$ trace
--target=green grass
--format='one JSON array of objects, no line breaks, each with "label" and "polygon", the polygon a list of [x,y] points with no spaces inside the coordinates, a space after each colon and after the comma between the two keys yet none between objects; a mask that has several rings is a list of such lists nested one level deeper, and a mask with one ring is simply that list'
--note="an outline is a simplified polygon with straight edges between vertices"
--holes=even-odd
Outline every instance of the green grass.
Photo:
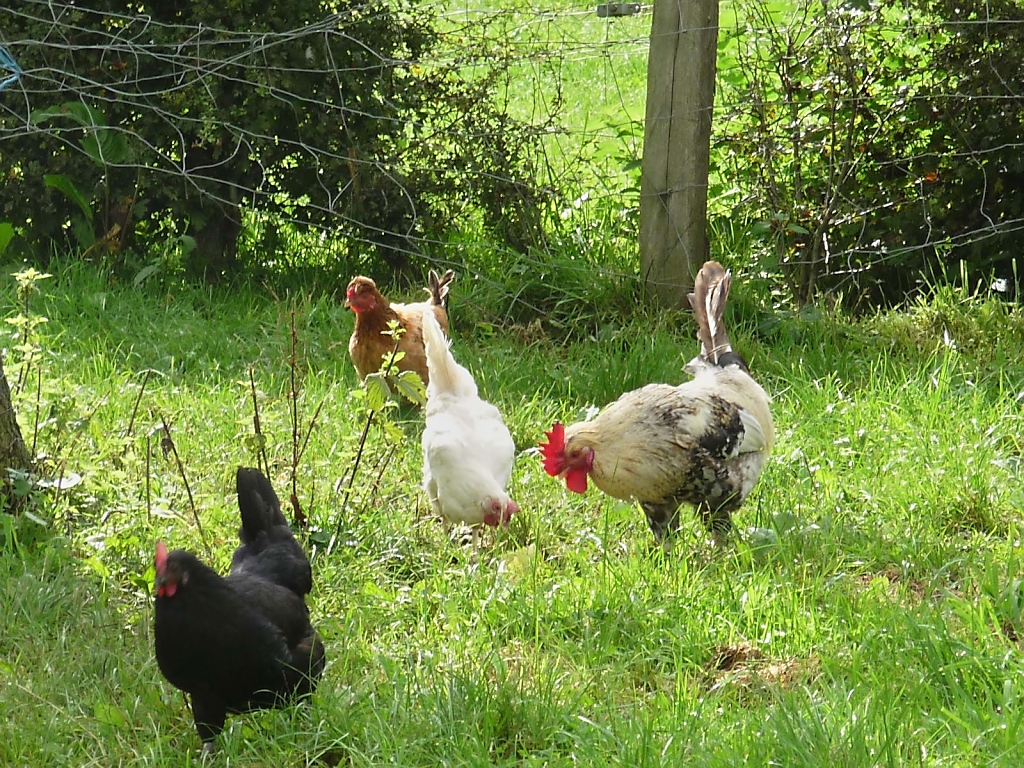
[{"label": "green grass", "polygon": [[[0,765],[196,765],[198,742],[182,697],[162,679],[152,654],[151,559],[156,538],[190,548],[226,570],[236,533],[232,469],[255,462],[248,366],[253,366],[275,486],[287,498],[291,449],[288,397],[291,316],[298,330],[301,420],[325,402],[298,473],[298,496],[320,538],[341,531],[334,551],[317,550],[312,612],[328,646],[329,666],[311,705],[232,718],[216,763],[251,766],[344,765],[613,765],[960,766],[1021,764],[1024,613],[1020,394],[1024,389],[1024,317],[1015,308],[945,290],[903,312],[850,322],[822,313],[787,314],[761,301],[762,286],[738,275],[731,319],[735,339],[774,398],[779,441],[761,483],[735,521],[742,534],[733,549],[713,554],[697,525],[688,525],[671,555],[656,549],[639,510],[596,494],[572,497],[541,471],[532,447],[554,417],[571,418],[649,380],[675,381],[696,347],[688,317],[612,308],[587,316],[585,332],[567,333],[549,317],[539,327],[507,316],[467,280],[454,288],[455,354],[476,373],[483,394],[503,409],[520,451],[512,489],[523,510],[507,533],[479,557],[449,540],[420,493],[419,416],[406,411],[394,416],[405,438],[395,444],[373,429],[348,507],[336,486],[350,471],[364,417],[345,347],[352,319],[336,302],[299,295],[274,299],[258,289],[130,288],[80,266],[59,269],[30,307],[50,320],[38,328],[42,359],[17,399],[21,423],[51,472],[83,476],[74,488],[41,492],[31,514],[52,524],[0,517]],[[210,548],[205,550],[178,469],[158,448],[161,417],[170,423]],[[11,340],[4,363],[14,379],[20,358]],[[0,303],[14,316],[13,285],[4,284]]]}]

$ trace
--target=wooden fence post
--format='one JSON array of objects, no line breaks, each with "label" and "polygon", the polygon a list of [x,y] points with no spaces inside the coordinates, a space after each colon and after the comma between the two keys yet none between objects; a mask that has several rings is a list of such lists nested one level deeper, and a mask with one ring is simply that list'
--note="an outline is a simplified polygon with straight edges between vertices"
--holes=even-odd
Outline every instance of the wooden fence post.
[{"label": "wooden fence post", "polygon": [[687,308],[686,294],[692,287],[693,274],[709,255],[706,225],[710,141],[715,82],[719,10],[718,0],[654,0],[648,71],[647,99],[641,184],[640,258],[642,277],[649,294],[666,307]]}]

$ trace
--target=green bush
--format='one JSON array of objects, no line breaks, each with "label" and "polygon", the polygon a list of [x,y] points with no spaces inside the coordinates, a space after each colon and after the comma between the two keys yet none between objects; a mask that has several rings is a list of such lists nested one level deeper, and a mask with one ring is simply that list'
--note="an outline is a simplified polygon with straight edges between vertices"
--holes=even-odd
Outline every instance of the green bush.
[{"label": "green bush", "polygon": [[1011,245],[1024,214],[1017,190],[1024,166],[1020,158],[1022,103],[1018,97],[1024,36],[1024,10],[1019,2],[963,3],[928,0],[907,4],[886,0],[837,4],[800,0],[786,9],[758,2],[739,2],[734,20],[724,19],[719,62],[720,92],[713,160],[726,186],[711,192],[725,195],[727,186],[739,185],[740,206],[717,212],[745,221],[756,243],[758,266],[783,275],[797,303],[812,302],[821,291],[842,291],[849,303],[858,306],[898,302],[928,284],[960,277],[959,261],[967,261],[966,276],[972,281],[995,272],[1015,277]]},{"label": "green bush", "polygon": [[[156,4],[141,15],[134,4],[110,0],[63,6],[60,14],[41,13],[36,3],[16,2],[0,12],[0,20],[12,54],[22,67],[29,114],[8,111],[0,119],[5,141],[0,163],[0,220],[12,223],[20,235],[14,246],[37,258],[69,246],[136,272],[131,250],[151,258],[154,250],[167,262],[166,241],[177,243],[172,256],[192,275],[215,279],[276,260],[283,228],[315,226],[338,234],[338,255],[369,252],[401,271],[422,241],[443,237],[459,217],[478,216],[488,231],[521,248],[539,239],[538,200],[533,161],[537,131],[505,114],[492,98],[508,62],[480,46],[443,64],[426,66],[424,60],[441,60],[442,39],[431,11],[408,1],[253,3],[200,1]],[[257,238],[240,239],[241,231],[256,224]]]}]

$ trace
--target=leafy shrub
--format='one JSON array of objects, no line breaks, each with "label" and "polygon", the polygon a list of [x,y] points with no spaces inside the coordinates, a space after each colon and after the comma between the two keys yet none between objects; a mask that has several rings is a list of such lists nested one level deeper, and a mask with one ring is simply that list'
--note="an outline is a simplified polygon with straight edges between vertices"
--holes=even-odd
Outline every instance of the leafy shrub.
[{"label": "leafy shrub", "polygon": [[[159,3],[140,14],[130,2],[102,0],[59,7],[59,13],[30,2],[9,3],[0,16],[13,55],[23,68],[29,113],[6,112],[0,119],[5,151],[0,158],[0,218],[18,228],[22,250],[45,258],[53,245],[75,247],[118,268],[132,267],[129,245],[144,253],[170,238],[185,246],[175,252],[190,273],[216,279],[275,258],[282,224],[313,225],[337,232],[345,250],[371,250],[396,270],[407,266],[419,240],[444,234],[457,218],[478,210],[485,226],[519,248],[540,238],[533,161],[537,131],[505,115],[492,96],[507,62],[483,46],[434,67],[422,63],[444,45],[431,10],[405,0],[329,3],[307,0],[284,4],[200,1]],[[239,253],[239,237],[255,213],[262,217],[261,237]]]},{"label": "leafy shrub", "polygon": [[721,82],[715,158],[721,177],[740,187],[740,204],[728,214],[750,223],[761,268],[782,273],[797,303],[811,302],[821,290],[841,290],[852,305],[898,302],[929,283],[957,277],[960,271],[952,266],[966,258],[971,280],[994,269],[1009,277],[1012,273],[1010,239],[1024,217],[1015,182],[1024,170],[1020,156],[1022,103],[1013,90],[1020,81],[1024,12],[1018,2],[966,3],[926,0],[908,4],[887,0],[838,4],[801,0],[786,13],[767,3],[740,2],[735,27],[722,36],[719,72]]}]

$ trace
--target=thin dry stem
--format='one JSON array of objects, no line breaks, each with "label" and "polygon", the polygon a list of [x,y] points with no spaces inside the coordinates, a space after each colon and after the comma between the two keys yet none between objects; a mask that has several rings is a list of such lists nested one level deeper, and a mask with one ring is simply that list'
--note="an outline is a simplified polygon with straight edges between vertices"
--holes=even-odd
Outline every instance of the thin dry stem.
[{"label": "thin dry stem", "polygon": [[298,501],[297,484],[297,471],[301,454],[298,417],[298,379],[297,374],[298,358],[297,354],[298,342],[295,320],[295,310],[290,312],[290,344],[291,348],[289,358],[290,380],[290,393],[292,440],[291,486],[290,500],[296,525],[301,529],[305,529],[309,522]]},{"label": "thin dry stem", "polygon": [[37,387],[33,427],[32,444],[30,456],[30,460],[34,460],[37,455],[37,443],[39,432],[39,426],[41,406],[41,393],[42,371],[42,365],[37,370]]},{"label": "thin dry stem", "polygon": [[145,473],[145,484],[146,500],[147,520],[151,525],[152,521],[152,508],[151,485],[151,440],[150,435],[146,434]]},{"label": "thin dry stem", "polygon": [[[376,413],[372,408],[367,411],[367,417],[361,434],[355,458],[345,488],[345,494],[340,506],[334,538],[336,540],[340,532],[345,512],[348,506],[354,485],[354,481],[361,462],[369,430],[371,426]],[[383,369],[386,376],[393,368],[399,349],[399,345],[397,341],[387,364]],[[329,551],[333,550],[333,540]]]},{"label": "thin dry stem", "polygon": [[131,436],[140,405],[149,380],[153,372],[152,369],[147,369],[134,404],[126,431],[124,436],[126,440]]},{"label": "thin dry stem", "polygon": [[270,472],[268,459],[267,459],[261,426],[261,423],[257,392],[254,376],[254,369],[252,365],[249,365],[248,369],[253,408],[253,423],[254,433],[257,439],[258,450],[257,461],[258,467],[262,462],[261,470],[265,475],[269,476]]},{"label": "thin dry stem", "polygon": [[178,453],[167,421],[161,413],[160,418],[164,431],[164,435],[171,452],[173,455],[180,475],[185,486],[191,510],[202,540],[207,556],[210,557],[212,553],[199,517],[192,493],[183,464]]}]

